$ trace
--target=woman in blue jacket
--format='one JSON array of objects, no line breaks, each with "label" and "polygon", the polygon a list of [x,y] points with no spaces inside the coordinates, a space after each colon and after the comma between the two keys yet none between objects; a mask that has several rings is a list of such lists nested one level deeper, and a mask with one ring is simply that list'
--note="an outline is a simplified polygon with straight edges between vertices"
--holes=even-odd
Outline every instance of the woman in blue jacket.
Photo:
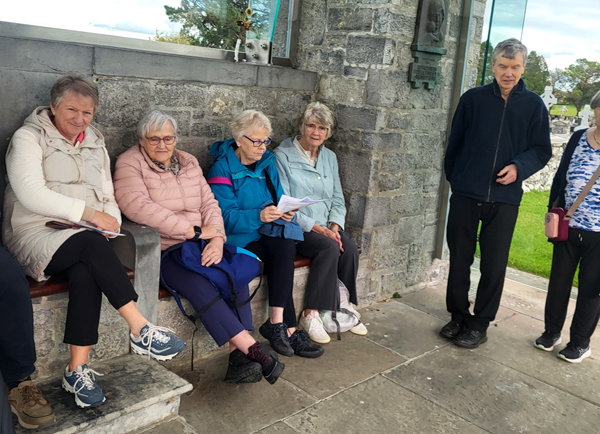
[{"label": "woman in blue jacket", "polygon": [[[324,201],[301,209],[296,215],[296,220],[304,232],[304,240],[297,245],[297,252],[312,259],[306,294],[305,310],[300,320],[300,327],[307,331],[311,340],[320,343],[327,343],[331,340],[324,328],[318,310],[337,311],[339,295],[338,277],[350,292],[350,302],[357,304],[356,285],[359,254],[356,245],[343,231],[346,213],[345,203],[340,181],[337,159],[335,153],[324,147],[323,142],[331,136],[334,122],[333,114],[328,107],[316,101],[308,105],[301,119],[300,136],[286,139],[274,151],[284,193],[297,198],[308,197]],[[365,335],[367,331],[363,323],[359,323],[349,331],[358,334]]]},{"label": "woman in blue jacket", "polygon": [[208,181],[221,208],[229,243],[253,252],[265,263],[265,271],[268,281],[271,316],[259,329],[262,336],[269,340],[274,350],[283,355],[290,356],[317,357],[323,354],[323,348],[312,343],[304,331],[296,329],[297,322],[292,295],[293,286],[294,262],[296,251],[294,239],[264,236],[259,233],[260,226],[281,219],[289,223],[293,218],[295,212],[281,213],[273,202],[274,194],[278,201],[283,193],[273,154],[266,149],[270,142],[271,125],[268,118],[258,111],[246,110],[235,117],[230,125],[233,139],[214,143],[210,150],[215,162],[209,173]]}]

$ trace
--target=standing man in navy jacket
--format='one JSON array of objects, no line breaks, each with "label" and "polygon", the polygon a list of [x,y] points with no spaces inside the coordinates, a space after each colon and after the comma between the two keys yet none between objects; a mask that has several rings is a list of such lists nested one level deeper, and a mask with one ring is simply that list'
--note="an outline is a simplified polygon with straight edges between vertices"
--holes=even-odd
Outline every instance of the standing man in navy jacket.
[{"label": "standing man in navy jacket", "polygon": [[[524,72],[528,49],[515,38],[498,43],[493,53],[494,83],[469,90],[461,98],[454,116],[443,168],[452,190],[447,227],[447,241],[450,252],[450,266],[446,302],[453,319],[441,329],[440,334],[462,347],[476,348],[487,340],[486,330],[495,317],[500,303],[511,241],[522,195],[522,182],[545,166],[551,156],[548,112],[540,97],[527,89],[521,77]],[[472,265],[477,242],[477,233],[480,222],[481,278],[479,282],[473,314],[469,311],[470,266]]]}]

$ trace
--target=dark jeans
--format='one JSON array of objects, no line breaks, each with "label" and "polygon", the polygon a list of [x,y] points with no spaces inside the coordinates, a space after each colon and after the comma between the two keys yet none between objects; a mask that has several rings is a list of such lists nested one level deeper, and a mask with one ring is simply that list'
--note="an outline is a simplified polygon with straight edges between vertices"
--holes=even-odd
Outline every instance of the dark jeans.
[{"label": "dark jeans", "polygon": [[[452,194],[450,201],[450,208],[447,227],[447,240],[450,253],[450,265],[446,299],[447,309],[452,315],[453,320],[474,330],[484,331],[494,319],[500,304],[511,241],[518,213],[518,206],[505,204],[481,202],[460,195]],[[473,316],[469,311],[470,267],[473,262],[477,241],[477,232],[480,221],[481,225],[479,240],[481,256],[480,267],[481,277],[478,286]]]},{"label": "dark jeans", "polygon": [[337,242],[323,235],[311,231],[304,234],[304,240],[296,245],[296,250],[302,255],[311,259],[310,272],[307,285],[305,307],[307,309],[336,310],[339,298],[339,292],[338,277],[349,290],[351,303],[357,304],[356,287],[356,278],[358,271],[358,264],[359,254],[356,245],[344,232],[340,231],[344,252],[340,254],[340,249]]},{"label": "dark jeans", "polygon": [[[161,271],[164,281],[179,294],[187,299],[196,311],[200,310],[218,296],[219,292],[211,282],[204,277],[180,266],[167,255],[161,262]],[[223,345],[243,330],[253,330],[251,306],[250,302],[237,308],[241,318],[239,319],[234,309],[229,306],[224,300],[220,299],[203,314],[200,319],[203,325],[219,346]],[[238,292],[238,303],[243,302],[249,298],[248,285]]]},{"label": "dark jeans", "polygon": [[600,233],[571,228],[569,228],[568,241],[554,243],[552,265],[545,310],[545,329],[555,334],[560,333],[565,322],[574,274],[579,263],[579,286],[575,312],[572,320],[570,332],[570,342],[584,348],[589,347],[590,339],[598,323],[600,312]]},{"label": "dark jeans", "polygon": [[283,321],[289,327],[296,327],[297,321],[292,294],[293,290],[294,266],[294,261],[296,253],[296,241],[282,238],[262,236],[259,240],[250,243],[244,247],[258,256],[265,263],[265,274],[267,278],[269,293],[269,306],[274,307],[284,307]]},{"label": "dark jeans", "polygon": [[107,299],[115,309],[119,309],[131,301],[137,300],[137,295],[122,265],[108,241],[104,236],[96,232],[88,231],[83,231],[72,236],[60,246],[45,270],[45,274],[50,275],[61,273],[66,273],[69,283],[69,300],[67,314],[64,343],[80,346],[95,345],[98,340],[98,330],[102,300],[102,294],[106,295]]},{"label": "dark jeans", "polygon": [[7,396],[4,389],[2,373],[0,371],[0,434],[15,434],[12,418],[12,414],[8,400]]},{"label": "dark jeans", "polygon": [[0,371],[6,382],[14,382],[27,377],[35,371],[34,365],[36,357],[33,328],[33,312],[28,283],[24,271],[18,263],[3,246],[0,246],[0,292]]}]

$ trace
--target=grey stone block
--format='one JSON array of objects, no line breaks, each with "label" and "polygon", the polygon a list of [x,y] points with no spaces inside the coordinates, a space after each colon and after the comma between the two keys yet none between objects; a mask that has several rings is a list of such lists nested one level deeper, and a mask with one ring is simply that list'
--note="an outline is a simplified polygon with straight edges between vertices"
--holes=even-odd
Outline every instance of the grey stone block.
[{"label": "grey stone block", "polygon": [[346,51],[346,59],[348,63],[365,64],[383,64],[387,65],[392,64],[395,51],[395,41],[391,39],[376,37],[354,36],[348,36],[348,45]]},{"label": "grey stone block", "polygon": [[423,185],[423,189],[424,193],[437,193],[439,190],[441,182],[442,182],[441,173],[437,172],[431,172],[424,175]]},{"label": "grey stone block", "polygon": [[424,176],[423,173],[417,172],[404,173],[404,186],[407,191],[414,190],[422,190],[423,186],[423,180]]},{"label": "grey stone block", "polygon": [[367,97],[366,102],[370,105],[382,107],[396,107],[400,105],[400,101],[409,90],[410,86],[408,79],[407,72],[398,70],[370,70],[367,82]]},{"label": "grey stone block", "polygon": [[201,108],[206,105],[206,97],[208,86],[200,84],[172,82],[157,83],[155,87],[154,102],[156,106],[167,108],[172,107],[184,107]]},{"label": "grey stone block", "polygon": [[345,66],[343,72],[344,75],[360,79],[365,80],[367,79],[368,69],[359,67]]},{"label": "grey stone block", "polygon": [[404,112],[390,112],[388,116],[387,127],[391,129],[400,129],[404,130],[408,129],[412,121],[412,114]]},{"label": "grey stone block", "polygon": [[261,66],[258,70],[257,82],[256,85],[260,87],[275,88],[281,88],[293,90],[308,91],[314,91],[315,89],[317,78],[317,74],[313,72],[274,66]]},{"label": "grey stone block", "polygon": [[257,82],[258,66],[245,63],[234,63],[203,58],[171,55],[97,47],[95,51],[95,73],[99,75],[127,77],[136,77],[163,80],[187,80],[204,82],[245,86],[254,86]]},{"label": "grey stone block", "polygon": [[421,211],[421,206],[422,192],[416,192],[414,193],[410,193],[394,197],[391,201],[391,210],[401,216],[417,214]]},{"label": "grey stone block", "polygon": [[416,15],[407,14],[405,10],[397,10],[381,8],[376,10],[374,24],[374,31],[377,33],[384,33],[397,35],[408,38],[413,38],[416,25]]},{"label": "grey stone block", "polygon": [[103,78],[98,81],[98,85],[100,96],[100,108],[94,119],[100,126],[126,128],[135,128],[142,117],[151,107],[152,95],[152,86],[148,81],[142,80],[112,79]]},{"label": "grey stone block", "polygon": [[381,159],[381,170],[386,171],[393,172],[403,170],[411,169],[415,167],[415,155],[396,151],[384,153]]},{"label": "grey stone block", "polygon": [[404,176],[400,173],[381,173],[378,178],[379,184],[379,191],[382,192],[395,190],[399,189],[403,187],[403,182]]},{"label": "grey stone block", "polygon": [[405,246],[399,246],[387,249],[380,249],[372,260],[372,265],[374,270],[380,270],[393,268],[400,269],[405,269],[408,262],[408,248]]},{"label": "grey stone block", "polygon": [[364,228],[368,228],[387,225],[390,221],[390,198],[386,197],[369,197],[367,200],[364,215]]},{"label": "grey stone block", "polygon": [[336,148],[336,153],[340,170],[340,177],[343,188],[348,191],[367,193],[370,191],[372,182],[377,178],[377,168],[379,160],[375,158],[368,152],[354,149],[349,147],[344,146]]},{"label": "grey stone block", "polygon": [[277,107],[276,114],[280,115],[284,115],[299,119],[308,105],[311,101],[311,94],[303,92],[284,92],[280,91],[276,93],[276,97],[271,100],[269,103]]},{"label": "grey stone block", "polygon": [[192,124],[191,131],[191,136],[199,136],[205,138],[210,138],[214,139],[219,140],[223,139],[224,135],[223,126],[214,123],[210,120]]},{"label": "grey stone block", "polygon": [[387,150],[402,149],[402,140],[403,136],[399,133],[364,133],[362,137],[362,147],[373,150]]},{"label": "grey stone block", "polygon": [[344,51],[337,49],[329,51],[325,51],[321,49],[309,51],[307,60],[306,69],[323,73],[334,73],[339,74],[343,68],[344,56]]},{"label": "grey stone block", "polygon": [[374,130],[378,129],[382,122],[383,114],[380,110],[356,107],[351,107],[343,105],[337,105],[338,128],[354,128],[370,130]]},{"label": "grey stone block", "polygon": [[346,224],[358,228],[364,228],[367,198],[363,195],[356,193],[351,193],[349,202],[347,200],[347,211]]},{"label": "grey stone block", "polygon": [[2,68],[45,72],[61,75],[68,72],[77,71],[82,74],[89,75],[93,73],[93,47],[55,41],[46,41],[4,37],[0,36],[0,53],[2,53]]},{"label": "grey stone block", "polygon": [[278,92],[271,89],[257,88],[251,88],[246,91],[245,103],[244,108],[257,110],[269,116],[277,114],[277,102]]},{"label": "grey stone block", "polygon": [[345,7],[341,8],[330,8],[328,16],[328,31],[337,31],[341,30],[358,31],[370,31],[373,24],[373,11],[374,10],[354,7]]},{"label": "grey stone block", "polygon": [[397,223],[397,235],[398,239],[397,240],[398,244],[403,245],[412,244],[416,240],[421,239],[421,235],[423,231],[423,216],[412,216],[410,217],[404,217],[399,219]]},{"label": "grey stone block", "polygon": [[206,113],[208,116],[229,117],[231,118],[240,113],[244,108],[243,104],[244,98],[244,90],[236,87],[222,86],[209,86],[206,96]]},{"label": "grey stone block", "polygon": [[300,44],[313,45],[320,45],[323,43],[325,32],[324,18],[327,14],[327,6],[324,1],[314,0],[306,0],[301,3],[300,21],[301,25],[299,30],[298,41]]},{"label": "grey stone block", "polygon": [[357,80],[343,77],[327,75],[322,75],[320,81],[319,86],[321,99],[324,102],[332,104],[343,104],[351,106],[362,106],[363,104],[365,89],[365,82],[362,80]]}]

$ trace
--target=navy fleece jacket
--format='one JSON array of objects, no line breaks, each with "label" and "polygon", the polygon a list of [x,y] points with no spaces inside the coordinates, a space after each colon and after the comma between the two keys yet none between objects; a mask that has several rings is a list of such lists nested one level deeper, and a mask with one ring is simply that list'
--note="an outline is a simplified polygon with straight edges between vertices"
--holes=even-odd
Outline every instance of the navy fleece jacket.
[{"label": "navy fleece jacket", "polygon": [[[548,112],[541,98],[527,89],[521,79],[513,89],[507,100],[502,98],[498,84],[495,80],[491,84],[468,90],[461,98],[453,119],[451,132],[444,162],[446,177],[451,184],[452,192],[484,202],[496,202],[519,206],[522,195],[522,182],[545,166],[551,156],[551,148]],[[506,166],[514,163],[518,168],[518,179],[507,186],[496,182],[498,172]]]}]

